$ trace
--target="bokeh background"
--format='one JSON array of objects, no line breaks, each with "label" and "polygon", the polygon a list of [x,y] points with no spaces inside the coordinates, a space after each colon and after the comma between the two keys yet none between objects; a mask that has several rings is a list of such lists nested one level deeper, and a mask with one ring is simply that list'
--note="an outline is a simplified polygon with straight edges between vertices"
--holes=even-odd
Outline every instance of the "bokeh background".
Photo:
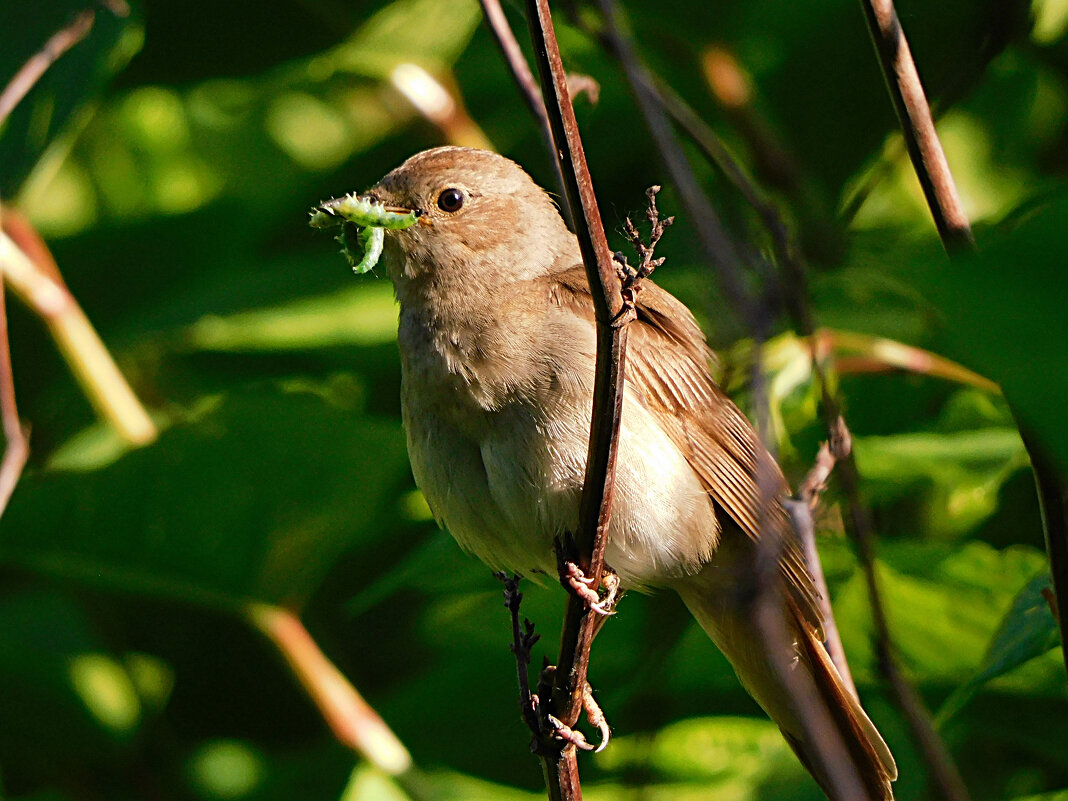
[{"label": "bokeh background", "polygon": [[[416,150],[449,142],[490,146],[522,163],[547,188],[555,180],[539,135],[472,1],[153,0],[103,3],[0,4],[0,86],[79,10],[95,9],[93,30],[47,72],[0,131],[0,198],[26,215],[50,245],[65,279],[162,431],[156,443],[134,450],[97,418],[41,321],[20,302],[7,301],[20,414],[31,427],[31,462],[0,522],[0,796],[31,800],[538,799],[542,779],[518,713],[508,623],[497,582],[437,528],[409,473],[399,416],[396,311],[384,276],[353,277],[330,238],[307,228],[307,210],[320,199],[365,187]],[[900,0],[898,5],[981,247],[980,257],[947,262],[904,153],[859,6],[854,0],[628,2],[625,12],[647,60],[713,127],[784,212],[810,266],[813,305],[831,351],[880,539],[878,567],[902,664],[932,710],[976,801],[1068,799],[1068,694],[1055,628],[1041,590],[1047,584],[1040,517],[1026,455],[1004,398],[978,376],[996,381],[1063,470],[1068,466],[1068,426],[1064,425],[1068,203],[1068,1]],[[821,794],[673,596],[628,596],[596,642],[591,678],[617,735],[607,752],[581,761],[590,799],[810,800]],[[561,13],[557,27],[567,67],[600,85],[576,107],[611,244],[622,249],[621,220],[643,209],[645,186],[667,181],[615,62]],[[417,766],[397,780],[340,743],[262,622],[264,609],[296,611],[317,644],[399,736]],[[832,491],[823,506],[820,545],[843,638],[863,698],[898,757],[902,801],[934,797],[901,718],[875,671],[867,597]],[[723,379],[744,406],[752,335],[724,303],[682,214],[662,244],[659,281],[692,305],[723,358]],[[805,475],[821,437],[806,349],[781,320],[766,350],[777,444],[791,482]],[[767,236],[735,191],[692,150],[695,168],[738,238],[761,253]],[[558,587],[527,585],[524,610],[544,635],[538,656],[554,656],[564,596]],[[671,185],[664,185],[661,208],[679,211]],[[519,4],[506,9],[526,47]]]}]

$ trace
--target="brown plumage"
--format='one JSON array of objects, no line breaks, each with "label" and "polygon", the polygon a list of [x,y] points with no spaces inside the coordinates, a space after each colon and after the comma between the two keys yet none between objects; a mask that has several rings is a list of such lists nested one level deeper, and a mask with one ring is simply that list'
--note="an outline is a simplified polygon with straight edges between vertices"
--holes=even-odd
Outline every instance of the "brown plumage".
[{"label": "brown plumage", "polygon": [[[519,571],[554,571],[553,538],[576,527],[590,424],[595,346],[592,303],[576,240],[545,193],[514,163],[486,151],[443,147],[415,155],[369,191],[387,204],[419,210],[422,224],[386,235],[385,260],[401,306],[399,340],[402,362],[402,406],[413,472],[435,515],[463,546],[492,566]],[[846,690],[822,647],[818,597],[781,503],[788,486],[746,419],[716,385],[709,372],[710,351],[688,308],[648,280],[637,296],[637,319],[630,326],[615,498],[606,558],[626,587],[668,587],[677,591],[699,622],[732,663],[743,684],[781,728],[787,740],[825,789],[828,781],[814,767],[798,716],[806,706],[794,704],[766,659],[759,631],[737,601],[762,528],[773,526],[781,541],[781,609],[793,651],[785,656],[810,673],[872,799],[889,801],[896,769],[890,752],[854,697]],[[775,481],[775,497],[769,503],[757,483],[758,468]]]}]

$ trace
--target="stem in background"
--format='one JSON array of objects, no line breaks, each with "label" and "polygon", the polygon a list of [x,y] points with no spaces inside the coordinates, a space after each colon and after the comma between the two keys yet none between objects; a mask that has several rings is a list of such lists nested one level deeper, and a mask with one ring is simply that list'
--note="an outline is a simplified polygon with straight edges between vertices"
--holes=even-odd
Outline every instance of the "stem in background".
[{"label": "stem in background", "polygon": [[1061,634],[1061,644],[1066,666],[1068,670],[1068,491],[1061,476],[1042,448],[1025,433],[1024,440],[1032,462],[1041,508],[1046,546],[1050,561],[1050,571],[1053,584],[1056,615]]},{"label": "stem in background", "polygon": [[748,323],[753,330],[766,329],[766,304],[754,301],[746,287],[741,253],[702,190],[660,104],[652,90],[653,82],[648,71],[637,56],[633,44],[622,32],[618,24],[616,3],[612,0],[598,0],[605,21],[603,40],[611,53],[619,61],[630,84],[637,103],[689,218],[694,224],[705,254],[712,264],[717,266],[723,289],[731,307],[737,310],[739,318]]},{"label": "stem in background", "polygon": [[819,605],[823,620],[824,642],[832,662],[846,686],[854,697],[859,697],[848,663],[841,638],[829,599],[829,592],[817,547],[814,521],[812,509],[805,503],[791,499],[783,503],[790,516],[792,526],[800,539],[808,570],[819,594]]},{"label": "stem in background", "polygon": [[[653,78],[639,60],[632,44],[618,27],[615,0],[599,0],[605,22],[604,37],[607,45],[622,65],[654,139],[702,238],[706,251],[717,265],[731,305],[741,310],[741,315],[759,342],[770,324],[767,306],[752,299],[746,291],[738,252],[701,189],[670,127]],[[798,716],[807,725],[817,723],[807,734],[822,760],[824,773],[842,798],[865,798],[864,790],[840,735],[828,718],[823,726],[818,723],[827,714],[821,705],[808,701],[816,696],[815,688],[802,686],[803,678],[779,663],[778,654],[790,652],[785,628],[775,620],[782,612],[774,608],[774,593],[768,592],[767,581],[758,581],[751,611],[755,621],[767,635],[766,652],[785,685],[792,689],[791,697],[808,712]],[[785,253],[792,254],[785,228],[777,214],[765,215],[761,218],[777,224],[772,236]],[[778,546],[775,536],[766,534],[769,526],[762,526],[762,545],[757,560],[766,565],[770,548],[777,564]],[[732,175],[748,188],[747,196],[752,202],[760,197],[759,191],[744,178],[744,172],[735,165]],[[755,394],[759,395],[763,385],[757,357],[757,372],[754,376]],[[724,163],[734,164],[723,148]],[[756,477],[762,483],[764,470]],[[803,300],[794,305],[804,308]],[[759,204],[766,212],[767,204]]]},{"label": "stem in background", "polygon": [[[547,0],[527,0],[527,17],[546,108],[564,183],[593,298],[597,335],[597,354],[590,442],[576,538],[578,565],[597,588],[601,581],[615,479],[626,348],[627,316],[615,265],[606,240],[570,97]],[[552,694],[555,713],[568,727],[574,727],[582,710],[582,695],[586,682],[590,647],[598,625],[598,614],[573,592],[568,599]],[[550,799],[581,799],[575,746],[568,746],[541,757]]]},{"label": "stem in background", "polygon": [[410,62],[403,62],[392,69],[389,78],[391,84],[412,106],[425,119],[437,128],[448,143],[458,146],[491,149],[492,145],[480,127],[471,117],[455,84],[451,79],[441,80],[421,66]]},{"label": "stem in background", "polygon": [[331,731],[339,742],[357,752],[382,771],[392,776],[399,776],[413,768],[409,752],[377,713],[323,652],[297,616],[285,608],[264,604],[249,604],[245,609],[248,620],[275,645],[318,708]]},{"label": "stem in background", "polygon": [[[945,248],[951,256],[976,250],[968,218],[964,213],[905,37],[891,0],[861,0],[889,91],[899,118],[905,143]],[[1030,457],[1043,514],[1043,524],[1053,583],[1059,610],[1068,607],[1068,517],[1065,512],[1068,484],[1056,466],[1046,458],[1040,445],[1016,419]],[[944,796],[950,799],[967,799],[967,792],[926,711],[897,669],[887,643],[880,642],[880,659],[906,712],[915,737],[925,743],[923,752]],[[1062,613],[1058,620],[1068,665],[1068,621]]]},{"label": "stem in background", "polygon": [[892,0],[861,0],[866,20],[904,137],[906,146],[940,236],[948,252],[974,249],[974,240],[969,222],[962,205],[940,141],[918,72]]},{"label": "stem in background", "polygon": [[820,494],[826,489],[827,482],[838,459],[851,450],[851,442],[844,421],[840,421],[838,436],[821,445],[813,467],[799,487],[796,500],[787,501],[785,505],[794,529],[799,535],[809,571],[820,595],[819,601],[824,623],[824,638],[829,655],[843,681],[854,696],[859,698],[845,654],[843,645],[830,602],[828,589],[817,547],[815,530],[814,513],[818,506]]},{"label": "stem in background", "polygon": [[[133,392],[89,321],[66,286],[49,275],[48,268],[35,263],[5,231],[0,231],[0,274],[20,298],[43,319],[48,326],[62,354],[98,413],[112,424],[123,438],[135,445],[146,445],[157,437],[156,427]],[[39,241],[34,243],[36,249],[45,247]],[[20,231],[20,236],[29,232],[28,228]]]},{"label": "stem in background", "polygon": [[[714,163],[725,165],[724,170],[761,217],[770,233],[785,279],[783,296],[798,329],[814,343],[814,326],[808,305],[804,271],[787,230],[776,210],[762,199],[762,195],[716,140],[693,124],[697,115],[684,113],[689,109],[655,91],[656,85],[644,70],[614,22],[614,0],[600,0],[605,13],[607,42],[624,66],[661,151],[678,150],[677,144],[667,135],[662,113],[649,113],[650,100],[657,99],[691,133]],[[874,536],[870,518],[859,497],[859,476],[852,453],[847,453],[839,474],[849,499],[854,536],[871,598],[878,639],[879,663],[897,698],[932,772],[948,799],[967,799],[967,794],[946,749],[915,693],[903,678],[893,657],[890,637],[874,571],[873,541]],[[822,367],[813,351],[813,368],[822,391],[825,420],[832,438],[838,425],[844,425],[837,402],[831,397]],[[946,166],[939,182],[928,182],[934,189],[936,198],[947,193],[951,196],[943,204],[950,209],[960,209],[951,177]],[[951,216],[946,230],[964,244],[971,243],[970,230],[965,219],[964,236],[960,232],[960,216]],[[746,316],[754,331],[763,329],[763,318],[752,312]],[[945,165],[940,145],[934,135],[934,146]],[[727,288],[741,282],[728,279],[725,283]],[[923,143],[928,149],[931,145],[929,136]],[[914,99],[915,91],[906,95]]]},{"label": "stem in background", "polygon": [[[750,597],[741,599],[754,625],[764,636],[759,645],[785,688],[807,742],[813,747],[822,774],[830,784],[836,798],[859,801],[870,799],[841,734],[825,704],[820,701],[820,694],[810,673],[793,668],[792,658],[798,646],[788,632],[784,616],[784,600],[780,588],[779,566],[782,548],[782,536],[770,513],[776,494],[776,472],[770,452],[764,451],[757,454],[756,479],[761,496],[759,529],[760,537],[752,572]],[[762,355],[763,329],[756,329],[756,335],[752,382],[757,429],[761,442],[769,442],[769,404],[763,369]]]},{"label": "stem in background", "polygon": [[95,11],[87,9],[78,13],[69,24],[50,37],[41,50],[29,59],[19,70],[0,94],[0,126],[47,70],[67,51],[87,36],[95,21]]},{"label": "stem in background", "polygon": [[[564,194],[566,190],[559,160],[557,156],[550,122],[537,80],[532,73],[520,46],[509,24],[499,0],[481,0],[485,21],[504,58],[512,73],[513,77],[528,108],[537,121],[542,138],[555,174],[559,191]],[[569,205],[564,204],[568,224],[574,227]]]},{"label": "stem in background", "polygon": [[16,401],[8,334],[5,296],[2,279],[0,281],[0,412],[5,440],[5,448],[3,458],[0,464],[0,515],[3,512],[16,486],[29,454],[28,436],[19,419]]}]

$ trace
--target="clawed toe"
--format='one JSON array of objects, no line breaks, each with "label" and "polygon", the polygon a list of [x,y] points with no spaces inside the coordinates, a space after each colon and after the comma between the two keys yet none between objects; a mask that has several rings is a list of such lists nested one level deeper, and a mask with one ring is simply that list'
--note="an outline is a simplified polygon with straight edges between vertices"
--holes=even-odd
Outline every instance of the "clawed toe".
[{"label": "clawed toe", "polygon": [[547,719],[553,727],[555,736],[582,750],[599,753],[605,749],[610,739],[611,733],[610,728],[602,711],[594,698],[591,686],[587,682],[583,688],[582,702],[583,708],[590,724],[598,729],[601,735],[601,741],[595,746],[589,742],[581,731],[569,727],[553,715],[547,715]]},{"label": "clawed toe", "polygon": [[593,585],[595,579],[586,576],[578,566],[572,562],[565,562],[563,578],[570,589],[585,602],[588,608],[603,616],[608,616],[614,614],[614,606],[619,594],[619,577],[613,572],[606,570],[602,576],[601,584],[606,590],[606,596],[602,599],[599,592]]}]

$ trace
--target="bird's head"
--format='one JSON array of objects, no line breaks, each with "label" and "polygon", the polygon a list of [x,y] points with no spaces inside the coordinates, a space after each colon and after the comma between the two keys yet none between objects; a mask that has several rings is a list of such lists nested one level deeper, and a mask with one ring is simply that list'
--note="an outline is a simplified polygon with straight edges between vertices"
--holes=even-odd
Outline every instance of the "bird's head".
[{"label": "bird's head", "polygon": [[490,289],[519,280],[528,280],[544,272],[560,258],[579,257],[575,238],[568,230],[551,198],[515,162],[492,152],[470,148],[442,147],[415,154],[365,193],[384,205],[414,211],[420,216],[417,224],[403,230],[386,231],[384,256],[387,269],[400,295],[406,286],[428,282],[442,287],[462,283],[469,289]]}]

